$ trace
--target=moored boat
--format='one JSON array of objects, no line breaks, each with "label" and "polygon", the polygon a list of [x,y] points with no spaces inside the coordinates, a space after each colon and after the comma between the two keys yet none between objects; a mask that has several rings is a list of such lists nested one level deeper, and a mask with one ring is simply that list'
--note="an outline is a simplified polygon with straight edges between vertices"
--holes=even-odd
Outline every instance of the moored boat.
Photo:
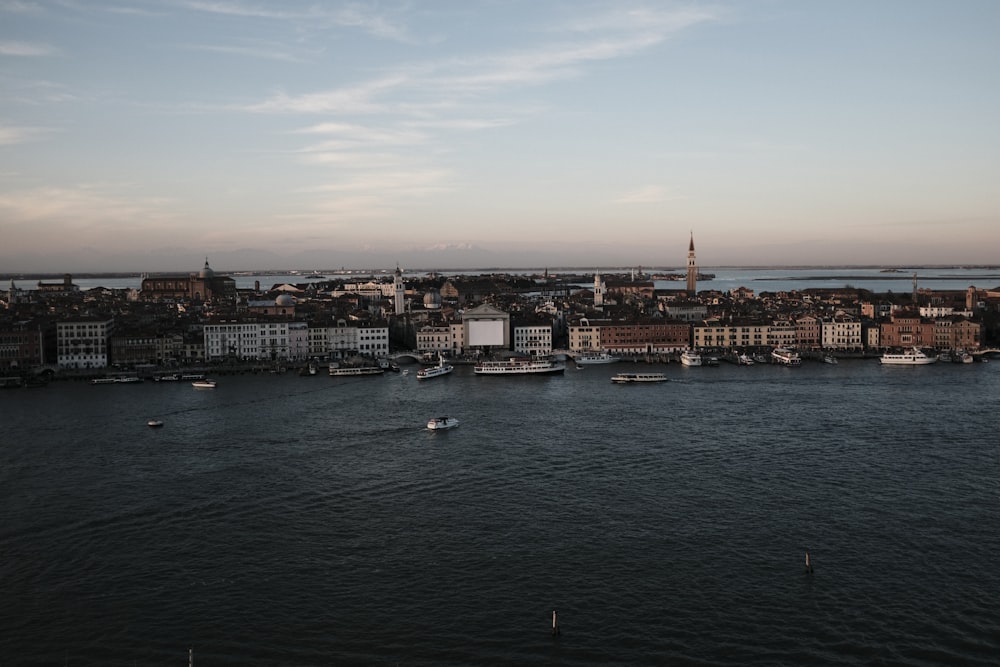
[{"label": "moored boat", "polygon": [[340,366],[332,363],[329,368],[329,376],[354,376],[377,375],[384,375],[385,369],[379,366]]},{"label": "moored boat", "polygon": [[655,383],[668,381],[664,373],[651,372],[645,373],[618,373],[610,379],[614,383]]},{"label": "moored boat", "polygon": [[574,360],[577,365],[589,365],[615,363],[620,361],[621,358],[613,355],[606,351],[590,351],[583,352],[574,357]]},{"label": "moored boat", "polygon": [[787,366],[801,366],[801,358],[798,352],[795,351],[788,348],[779,347],[774,349],[771,354],[772,361],[777,364]]},{"label": "moored boat", "polygon": [[926,365],[936,363],[939,357],[924,353],[919,347],[914,347],[898,352],[885,352],[880,358],[880,363],[887,365]]},{"label": "moored boat", "polygon": [[426,427],[431,430],[444,430],[456,427],[459,423],[459,420],[455,418],[446,416],[436,417],[429,420]]},{"label": "moored boat", "polygon": [[700,354],[692,350],[686,350],[680,354],[680,363],[685,366],[693,367],[702,365],[702,358]]},{"label": "moored boat", "polygon": [[535,359],[524,357],[516,357],[510,359],[498,361],[481,361],[474,366],[474,374],[479,375],[522,375],[563,373],[566,364],[543,358]]},{"label": "moored boat", "polygon": [[838,364],[838,359],[832,354],[827,354],[823,356],[822,361],[827,364],[834,365]]},{"label": "moored boat", "polygon": [[200,380],[195,380],[191,385],[196,388],[215,389],[217,385],[217,381],[210,379],[202,379]]}]

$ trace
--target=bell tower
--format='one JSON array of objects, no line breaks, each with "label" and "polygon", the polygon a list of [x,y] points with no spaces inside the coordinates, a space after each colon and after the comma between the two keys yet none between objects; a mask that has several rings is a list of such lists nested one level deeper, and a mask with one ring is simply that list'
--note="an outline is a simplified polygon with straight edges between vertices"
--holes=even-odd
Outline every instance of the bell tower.
[{"label": "bell tower", "polygon": [[693,231],[691,234],[687,259],[686,288],[688,296],[692,297],[696,295],[696,286],[698,271],[696,263],[694,242],[693,241]]}]

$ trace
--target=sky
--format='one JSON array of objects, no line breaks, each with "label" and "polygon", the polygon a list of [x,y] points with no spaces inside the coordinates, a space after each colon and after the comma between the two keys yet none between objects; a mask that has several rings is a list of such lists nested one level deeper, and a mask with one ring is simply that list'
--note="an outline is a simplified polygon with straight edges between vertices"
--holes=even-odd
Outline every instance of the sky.
[{"label": "sky", "polygon": [[197,271],[206,260],[217,270],[367,268],[684,267],[692,235],[699,265],[1000,265],[1000,3],[993,0],[735,0],[731,1],[441,0],[326,2],[317,0],[0,0],[0,272]]}]

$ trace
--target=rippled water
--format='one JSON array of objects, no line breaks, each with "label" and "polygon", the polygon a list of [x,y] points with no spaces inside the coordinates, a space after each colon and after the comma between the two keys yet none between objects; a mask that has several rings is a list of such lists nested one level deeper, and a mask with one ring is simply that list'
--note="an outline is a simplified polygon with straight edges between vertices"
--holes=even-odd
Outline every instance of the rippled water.
[{"label": "rippled water", "polygon": [[[217,390],[195,390],[186,383],[96,386],[61,382],[44,389],[0,392],[4,426],[0,440],[0,663],[184,665],[191,647],[198,665],[453,664],[994,664],[1000,647],[1000,576],[991,561],[1000,548],[999,363],[887,369],[870,360],[786,367],[662,368],[673,381],[651,386],[614,386],[608,378],[623,366],[594,366],[549,378],[476,378],[466,366],[447,377],[419,383],[412,374],[369,378],[222,375]],[[455,431],[428,432],[423,423],[441,413],[462,420]],[[550,637],[551,610],[558,609],[562,635]],[[804,575],[804,551],[811,553],[815,574]],[[166,422],[161,430],[145,426],[153,416]]]}]

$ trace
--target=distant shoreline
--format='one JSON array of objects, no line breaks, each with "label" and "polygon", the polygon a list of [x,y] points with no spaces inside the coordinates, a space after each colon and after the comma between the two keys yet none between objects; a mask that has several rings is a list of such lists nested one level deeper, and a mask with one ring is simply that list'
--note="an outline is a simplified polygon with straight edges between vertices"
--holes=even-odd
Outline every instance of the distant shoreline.
[{"label": "distant shoreline", "polygon": [[[779,270],[796,271],[826,269],[831,270],[843,270],[847,269],[880,271],[883,275],[836,275],[788,276],[752,278],[761,281],[850,280],[898,280],[913,272],[930,270],[939,271],[950,269],[996,271],[998,275],[989,274],[956,276],[952,275],[918,275],[920,280],[962,280],[1000,277],[1000,266],[988,265],[928,265],[897,267],[890,267],[874,265],[779,265],[773,266],[722,265],[718,266],[698,266],[701,271],[724,270],[774,271]],[[404,269],[403,274],[460,273],[479,274],[504,273],[548,273],[557,275],[563,273],[590,274],[596,271],[603,273],[627,273],[639,267],[554,267],[536,268],[484,267],[480,268],[440,268],[434,269],[418,268]],[[62,280],[67,273],[75,278],[88,279],[115,278],[139,278],[146,275],[167,276],[189,276],[191,271],[174,271],[142,272],[132,271],[128,272],[68,272],[56,273],[46,272],[30,273],[24,272],[0,274],[0,281],[21,280],[39,280],[43,281]],[[370,268],[348,269],[342,267],[338,269],[316,270],[278,269],[241,270],[216,270],[219,275],[280,275],[303,279],[318,278],[325,279],[329,276],[360,276],[390,274],[392,270],[383,268],[374,269]],[[643,273],[659,273],[685,270],[682,268],[651,267],[642,267]]]}]

